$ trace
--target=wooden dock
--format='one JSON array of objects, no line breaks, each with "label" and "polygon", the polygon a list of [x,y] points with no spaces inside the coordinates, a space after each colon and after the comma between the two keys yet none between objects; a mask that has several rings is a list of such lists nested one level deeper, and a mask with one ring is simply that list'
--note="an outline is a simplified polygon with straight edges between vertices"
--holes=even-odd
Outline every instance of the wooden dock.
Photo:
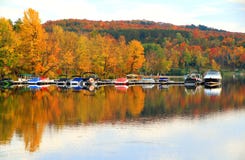
[{"label": "wooden dock", "polygon": [[[171,85],[183,85],[184,83],[184,81],[175,81],[159,82],[144,82],[134,81],[130,81],[125,84],[116,84],[119,85],[141,85],[154,84]],[[41,85],[54,85],[58,83],[54,82],[43,82],[33,83],[21,82],[17,81],[13,81],[12,84],[13,85],[34,85],[32,84]],[[101,80],[103,81],[98,81],[93,84],[97,85],[115,85],[115,82],[113,81],[105,81]]]},{"label": "wooden dock", "polygon": [[[130,81],[124,84],[116,84],[117,85],[147,85],[154,84],[169,85],[183,85],[184,83],[184,81],[175,81],[159,82],[144,82],[134,81]],[[115,83],[116,82],[111,81],[113,82],[105,81],[99,81],[95,84],[100,85],[115,85]]]}]

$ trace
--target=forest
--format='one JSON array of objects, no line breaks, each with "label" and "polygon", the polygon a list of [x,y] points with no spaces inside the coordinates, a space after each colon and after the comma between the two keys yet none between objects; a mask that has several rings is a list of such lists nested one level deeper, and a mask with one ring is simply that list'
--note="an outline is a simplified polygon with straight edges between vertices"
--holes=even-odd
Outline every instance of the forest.
[{"label": "forest", "polygon": [[236,33],[207,27],[203,25],[195,26],[196,25],[178,26],[166,23],[156,22],[144,20],[120,21],[97,21],[72,19],[68,19],[53,21],[48,21],[42,24],[37,11],[30,8],[24,11],[24,17],[14,22],[5,18],[0,18],[0,78],[7,77],[15,78],[20,74],[27,73],[54,78],[64,74],[69,76],[78,75],[84,72],[91,71],[96,73],[103,78],[113,78],[126,75],[130,73],[147,74],[160,74],[164,75],[169,74],[182,75],[194,69],[200,72],[204,72],[208,69],[229,70],[227,71],[241,70],[245,70],[245,33]]}]

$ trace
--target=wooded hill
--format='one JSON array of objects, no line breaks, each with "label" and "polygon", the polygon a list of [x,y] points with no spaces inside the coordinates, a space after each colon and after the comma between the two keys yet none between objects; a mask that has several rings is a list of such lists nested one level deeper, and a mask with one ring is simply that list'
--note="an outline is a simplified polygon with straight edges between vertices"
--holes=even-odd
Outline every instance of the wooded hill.
[{"label": "wooded hill", "polygon": [[[49,21],[44,24],[43,25],[47,32],[52,32],[52,26],[60,26],[66,31],[74,32],[78,34],[97,33],[104,35],[111,35],[118,40],[121,36],[125,37],[126,42],[129,42],[135,39],[139,41],[143,44],[145,51],[146,62],[150,61],[149,56],[153,58],[155,53],[155,58],[163,58],[159,55],[165,55],[171,64],[170,70],[178,68],[182,72],[186,72],[191,68],[198,69],[203,68],[204,70],[209,67],[217,69],[230,69],[232,70],[237,68],[244,69],[245,67],[245,33],[231,32],[208,27],[203,25],[194,26],[196,25],[177,26],[172,24],[160,22],[156,22],[144,20],[120,21],[94,21],[83,19],[84,20],[74,19],[63,19],[65,20]],[[150,72],[162,72],[155,69],[162,65],[161,62],[156,62],[157,66],[151,64],[147,64],[156,70],[150,68]],[[176,54],[177,58],[170,58],[175,57]]]},{"label": "wooded hill", "polygon": [[221,41],[228,37],[234,38],[236,45],[245,47],[245,33],[240,33],[228,32],[226,31],[208,27],[203,25],[199,25],[197,26],[193,25],[179,26],[168,23],[158,22],[143,20],[119,21],[95,21],[83,19],[84,20],[74,19],[63,19],[65,20],[49,21],[43,24],[44,27],[47,32],[52,32],[52,27],[57,25],[62,27],[63,31],[69,31],[81,34],[89,32],[96,31],[102,34],[108,33],[112,35],[113,37],[118,39],[121,35],[125,36],[126,40],[129,41],[133,39],[139,40],[143,43],[151,43],[155,42],[160,43],[166,38],[170,38],[172,39],[176,38],[176,34],[179,33],[189,42],[191,41],[195,44],[197,38],[202,39],[206,38],[207,40],[212,41],[215,39]]},{"label": "wooded hill", "polygon": [[245,33],[234,33],[210,28],[202,25],[196,26],[192,25],[186,26],[178,26],[166,23],[155,22],[143,20],[125,21],[97,21],[70,19],[65,20],[51,21],[41,24],[38,12],[30,8],[24,12],[23,18],[18,20],[14,23],[5,18],[0,18],[0,77],[8,76],[13,77],[24,72],[41,76],[57,77],[62,74],[75,75],[89,71],[93,71],[103,78],[113,78],[126,75],[130,73],[151,74],[174,74],[183,75],[193,69],[203,72],[209,69],[225,69],[232,70],[245,68]]}]

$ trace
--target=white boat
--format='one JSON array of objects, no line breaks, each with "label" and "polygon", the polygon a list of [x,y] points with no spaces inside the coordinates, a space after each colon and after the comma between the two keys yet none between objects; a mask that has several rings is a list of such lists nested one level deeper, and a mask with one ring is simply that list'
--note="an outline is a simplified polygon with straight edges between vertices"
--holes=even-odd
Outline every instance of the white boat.
[{"label": "white boat", "polygon": [[31,74],[20,74],[18,77],[18,81],[16,82],[21,83],[26,83],[30,80],[34,78],[34,77],[36,77]]},{"label": "white boat", "polygon": [[220,72],[216,70],[211,70],[207,71],[204,75],[204,85],[206,86],[213,87],[220,86],[222,81],[222,77]]},{"label": "white boat", "polygon": [[125,76],[127,77],[125,78],[127,78],[129,82],[137,82],[140,78],[140,76],[136,74],[129,74]]},{"label": "white boat", "polygon": [[156,81],[152,78],[147,78],[146,77],[142,78],[140,81],[139,79],[139,83],[146,84],[154,84],[155,82]]}]

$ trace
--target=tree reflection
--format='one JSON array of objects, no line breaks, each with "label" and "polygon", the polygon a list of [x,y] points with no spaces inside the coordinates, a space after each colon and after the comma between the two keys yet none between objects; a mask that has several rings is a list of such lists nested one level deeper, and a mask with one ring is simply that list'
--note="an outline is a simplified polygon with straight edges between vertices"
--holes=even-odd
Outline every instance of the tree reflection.
[{"label": "tree reflection", "polygon": [[61,90],[54,86],[46,87],[35,90],[30,90],[24,87],[20,88],[14,88],[1,90],[0,95],[0,144],[6,144],[10,142],[14,134],[24,139],[26,151],[35,152],[39,147],[44,129],[48,125],[52,125],[59,129],[66,125],[73,125],[122,121],[132,120],[149,117],[152,118],[162,117],[166,118],[176,116],[201,117],[207,114],[214,112],[241,108],[245,106],[245,98],[244,93],[245,87],[244,83],[240,84],[224,85],[219,96],[205,94],[203,87],[190,91],[191,95],[183,86],[171,86],[166,90],[159,90],[155,87],[151,89],[144,89],[140,86],[130,86],[125,93],[112,86],[102,87],[91,96],[86,89],[74,93],[72,89]]}]

